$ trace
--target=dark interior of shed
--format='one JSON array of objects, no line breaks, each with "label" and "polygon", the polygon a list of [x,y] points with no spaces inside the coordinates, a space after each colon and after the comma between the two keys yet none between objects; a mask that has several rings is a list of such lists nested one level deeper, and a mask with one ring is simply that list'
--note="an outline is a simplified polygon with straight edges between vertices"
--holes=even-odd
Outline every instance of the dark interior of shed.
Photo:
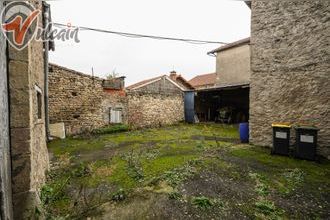
[{"label": "dark interior of shed", "polygon": [[247,122],[249,118],[249,88],[234,88],[229,89],[221,89],[205,91],[198,91],[195,96],[195,111],[199,121],[204,122],[213,122],[234,123],[238,123]]}]

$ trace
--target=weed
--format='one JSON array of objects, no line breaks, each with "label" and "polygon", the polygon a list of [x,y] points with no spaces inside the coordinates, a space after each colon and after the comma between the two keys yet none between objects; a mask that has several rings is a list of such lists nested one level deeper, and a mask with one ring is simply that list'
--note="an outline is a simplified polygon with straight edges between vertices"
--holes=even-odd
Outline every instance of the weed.
[{"label": "weed", "polygon": [[290,169],[286,170],[286,171],[283,175],[288,182],[292,184],[297,185],[303,182],[304,180],[304,172],[301,170],[297,168],[293,169]]},{"label": "weed", "polygon": [[280,216],[283,215],[284,211],[280,209],[276,208],[275,204],[273,202],[266,200],[260,200],[255,203],[256,211],[261,214],[270,218],[271,219],[279,219]]},{"label": "weed", "polygon": [[129,127],[127,125],[121,124],[117,124],[119,125],[115,125],[104,127],[105,128],[96,129],[92,131],[92,134],[96,135],[111,134],[116,133],[129,131]]},{"label": "weed", "polygon": [[173,187],[179,186],[178,185],[189,177],[195,174],[196,173],[196,169],[193,166],[189,165],[189,161],[187,164],[182,167],[176,168],[170,171],[165,172],[163,176],[163,179],[167,182]]},{"label": "weed", "polygon": [[85,163],[81,163],[73,169],[71,171],[71,176],[74,177],[78,177],[76,178],[89,176],[91,175],[91,171],[90,167],[86,164]]},{"label": "weed", "polygon": [[214,207],[214,202],[210,199],[206,197],[202,196],[200,197],[193,197],[192,200],[192,204],[196,207],[202,209],[208,209],[212,207],[213,205]]},{"label": "weed", "polygon": [[253,179],[256,183],[255,189],[256,193],[260,196],[266,196],[270,193],[269,191],[269,187],[268,185],[265,177],[259,174],[250,172],[249,175],[249,177]]},{"label": "weed", "polygon": [[262,201],[257,201],[255,204],[256,208],[262,213],[266,215],[269,215],[273,213],[276,209],[274,203],[266,200],[260,200]]},{"label": "weed", "polygon": [[287,196],[304,182],[304,175],[305,175],[303,171],[297,168],[293,169],[286,169],[286,170],[282,175],[280,179],[281,180],[278,184],[279,191],[285,196]]},{"label": "weed", "polygon": [[147,151],[144,155],[144,157],[148,160],[153,160],[157,158],[160,153],[161,152],[157,149],[153,150],[147,150]]},{"label": "weed", "polygon": [[169,199],[174,200],[179,200],[183,197],[181,193],[180,195],[180,193],[175,191],[176,192],[173,192],[169,193]]},{"label": "weed", "polygon": [[125,190],[123,189],[119,189],[118,191],[112,194],[112,201],[119,202],[125,200],[127,198],[127,194]]},{"label": "weed", "polygon": [[202,142],[198,142],[196,146],[197,149],[204,149],[204,145],[206,145]]},{"label": "weed", "polygon": [[130,177],[137,181],[141,181],[144,177],[143,170],[140,161],[140,155],[134,152],[133,148],[128,154],[124,154],[122,157],[126,162],[127,160],[127,172]]}]

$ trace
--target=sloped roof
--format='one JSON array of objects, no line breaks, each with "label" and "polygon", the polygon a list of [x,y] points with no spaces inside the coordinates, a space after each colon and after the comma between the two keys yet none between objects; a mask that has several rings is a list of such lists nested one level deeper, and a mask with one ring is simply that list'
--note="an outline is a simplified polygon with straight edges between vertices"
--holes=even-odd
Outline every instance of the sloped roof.
[{"label": "sloped roof", "polygon": [[214,85],[216,82],[216,78],[217,74],[215,73],[211,73],[207,74],[199,75],[190,80],[189,82],[193,87],[197,87],[210,85]]},{"label": "sloped roof", "polygon": [[194,89],[194,87],[180,74],[178,74],[174,71],[173,70],[170,74],[170,78],[174,81],[183,86],[187,88],[188,89]]},{"label": "sloped roof", "polygon": [[126,89],[131,90],[136,88],[150,83],[157,80],[162,78],[163,77],[167,75],[163,75],[161,76],[160,76],[144,80],[131,85],[126,87]]},{"label": "sloped roof", "polygon": [[[60,69],[68,72],[69,73],[82,76],[85,77],[91,78],[99,80],[104,80],[106,79],[97,76],[93,76],[89,74],[83,73],[79,71],[74,70],[63,66],[58,65],[58,64],[51,63],[50,62],[48,67],[50,70],[54,68]],[[51,70],[50,72],[52,72]]]},{"label": "sloped roof", "polygon": [[168,76],[166,75],[163,75],[156,77],[145,80],[139,82],[134,84],[127,87],[125,88],[128,90],[134,90],[145,86],[150,84],[154,82],[156,82],[164,78],[164,77],[169,81],[176,86],[181,90],[184,91],[188,89],[189,88],[183,88],[186,86],[180,85],[182,84],[177,81],[172,79]]},{"label": "sloped roof", "polygon": [[245,38],[238,41],[233,42],[220,47],[216,49],[209,52],[208,53],[208,54],[212,54],[220,52],[231,48],[239,46],[250,43],[250,36],[249,38]]},{"label": "sloped roof", "polygon": [[251,0],[245,0],[245,2],[250,9],[251,9]]}]

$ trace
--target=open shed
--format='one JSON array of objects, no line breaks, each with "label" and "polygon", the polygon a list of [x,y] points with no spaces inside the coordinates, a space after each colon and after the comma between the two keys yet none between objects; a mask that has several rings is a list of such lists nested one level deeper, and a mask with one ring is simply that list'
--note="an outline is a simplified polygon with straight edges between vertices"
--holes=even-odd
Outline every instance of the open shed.
[{"label": "open shed", "polygon": [[196,91],[195,96],[195,111],[199,121],[206,122],[216,122],[235,123],[239,123],[248,121],[249,117],[249,84],[243,84],[241,85],[237,85],[223,86],[200,90]]}]

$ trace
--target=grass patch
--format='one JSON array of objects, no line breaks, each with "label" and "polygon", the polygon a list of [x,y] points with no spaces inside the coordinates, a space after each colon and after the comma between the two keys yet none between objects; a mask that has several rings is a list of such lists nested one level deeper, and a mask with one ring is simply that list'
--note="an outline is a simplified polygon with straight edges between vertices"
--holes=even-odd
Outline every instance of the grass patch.
[{"label": "grass patch", "polygon": [[251,146],[247,146],[243,148],[235,148],[231,149],[230,154],[236,157],[241,158],[245,160],[258,163],[263,166],[270,171],[263,173],[273,180],[271,183],[273,187],[278,188],[284,188],[281,186],[292,185],[293,182],[296,187],[304,185],[311,186],[324,185],[322,184],[330,185],[330,161],[325,161],[321,164],[313,162],[295,159],[289,157],[279,156],[270,155],[270,149],[259,147]]},{"label": "grass patch", "polygon": [[273,202],[266,200],[260,200],[262,201],[257,201],[255,204],[256,212],[257,210],[256,216],[261,218],[262,219],[281,219],[281,218],[284,213],[285,212],[281,209],[278,209]]},{"label": "grass patch", "polygon": [[[180,124],[175,126],[115,133],[111,131],[98,131],[96,135],[52,141],[49,145],[49,149],[55,156],[55,170],[50,173],[47,183],[42,189],[41,198],[48,216],[52,218],[61,217],[68,219],[81,219],[85,217],[93,217],[100,205],[107,203],[118,213],[126,213],[128,206],[145,205],[146,209],[156,209],[163,206],[161,202],[165,202],[166,209],[178,211],[168,204],[179,204],[173,201],[169,203],[166,199],[179,201],[181,205],[185,207],[189,215],[193,216],[197,213],[202,218],[207,219],[215,214],[220,214],[219,218],[234,217],[229,215],[233,208],[239,209],[247,217],[262,219],[279,219],[285,216],[294,217],[287,207],[276,207],[275,204],[284,204],[289,195],[298,196],[304,204],[308,203],[307,197],[298,193],[303,191],[320,204],[324,204],[324,198],[330,191],[330,163],[326,162],[322,164],[292,159],[287,157],[271,156],[269,149],[247,145],[238,144],[234,139],[238,137],[237,127],[214,124],[202,124],[194,125]],[[147,205],[154,196],[162,198],[156,201],[161,203],[151,207]],[[206,174],[207,181],[196,181],[191,177]],[[213,192],[211,187],[222,195],[223,201],[216,199],[219,195],[208,194]],[[323,216],[325,212],[317,208],[316,212]],[[210,189],[204,190],[197,187],[207,187],[209,182]],[[201,196],[192,197],[192,195],[206,195],[210,197]],[[80,160],[87,161],[80,165]],[[279,203],[278,198],[285,201]],[[191,209],[192,205],[198,209]],[[289,212],[284,213],[282,208]],[[303,214],[301,216],[311,217]],[[198,184],[193,186],[188,184]]]},{"label": "grass patch", "polygon": [[196,158],[196,156],[194,155],[181,155],[179,156],[168,156],[160,157],[155,160],[151,161],[145,161],[142,163],[145,176],[149,178],[150,179],[156,177],[158,177],[164,174],[169,182],[175,184],[173,183],[177,181],[174,179],[180,179],[183,174],[184,176],[185,172],[180,174],[180,172],[184,171],[188,169],[187,166],[182,166],[184,165],[189,161]]},{"label": "grass patch", "polygon": [[86,140],[81,138],[77,138],[69,137],[69,138],[62,140],[55,140],[49,143],[48,146],[49,150],[54,153],[55,156],[60,156],[67,153],[70,155],[76,154],[79,152],[83,153],[84,152],[92,151],[97,150],[104,148],[105,144],[106,143],[101,140],[96,138],[91,138],[90,140]]},{"label": "grass patch", "polygon": [[92,133],[92,134],[97,135],[112,134],[114,133],[125,132],[129,131],[129,126],[127,125],[121,124],[117,124],[119,125],[113,125],[105,127],[98,129],[93,130]]},{"label": "grass patch", "polygon": [[193,197],[192,200],[192,204],[196,207],[202,209],[207,209],[211,208],[214,204],[212,200],[206,197],[202,196],[203,197]]},{"label": "grass patch", "polygon": [[249,175],[249,177],[253,179],[255,182],[256,183],[255,188],[256,193],[260,196],[265,196],[269,195],[270,191],[269,190],[268,182],[265,176],[261,175],[257,173],[254,173],[250,172]]},{"label": "grass patch", "polygon": [[106,179],[109,181],[109,182],[114,184],[121,188],[126,189],[124,190],[129,190],[136,187],[138,184],[138,182],[128,174],[127,169],[128,169],[128,165],[126,161],[118,157],[114,157],[116,158],[113,158],[112,162],[114,165],[115,163],[113,172],[111,176]]}]

